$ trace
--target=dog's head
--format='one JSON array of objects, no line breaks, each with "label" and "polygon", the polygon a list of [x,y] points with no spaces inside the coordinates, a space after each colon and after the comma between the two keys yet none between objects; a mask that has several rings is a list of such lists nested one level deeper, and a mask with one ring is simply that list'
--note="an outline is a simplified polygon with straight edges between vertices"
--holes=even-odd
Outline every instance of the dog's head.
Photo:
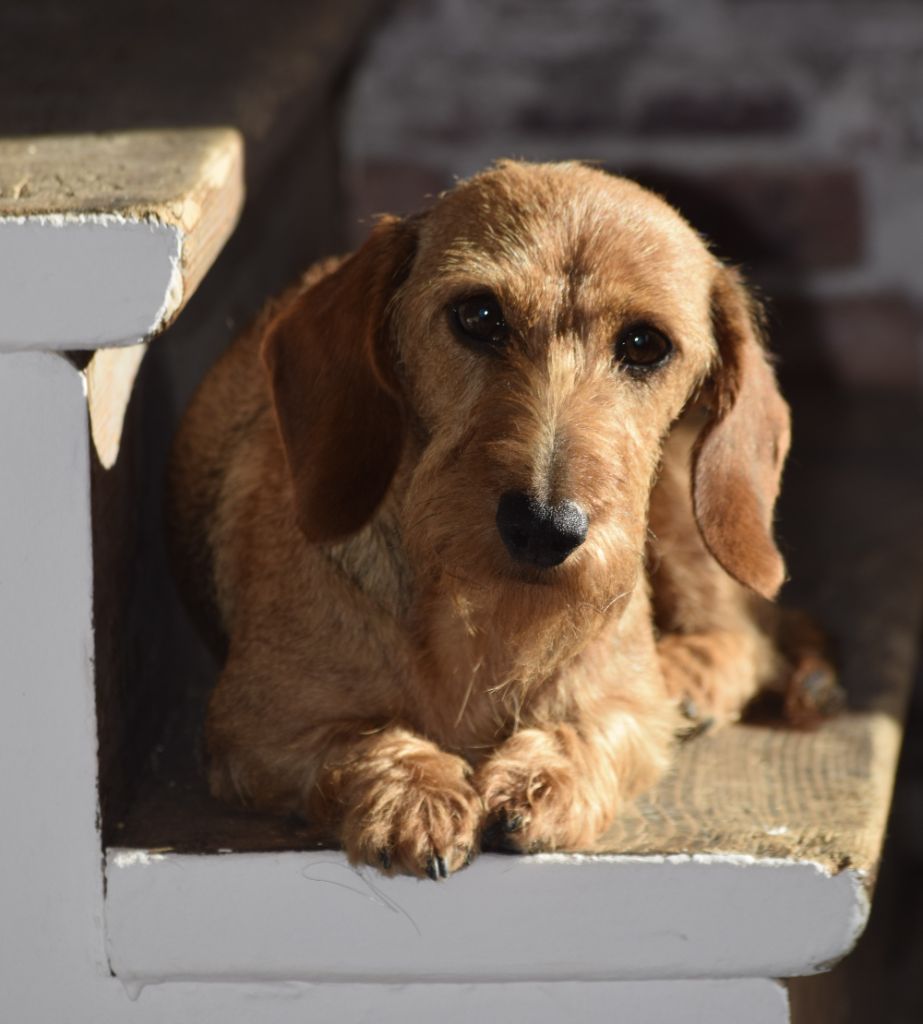
[{"label": "dog's head", "polygon": [[635,184],[584,166],[503,163],[444,194],[426,214],[409,220],[382,219],[362,248],[280,313],[263,342],[276,413],[292,479],[300,525],[310,541],[334,540],[360,529],[374,514],[399,470],[401,530],[418,571],[481,588],[520,588],[542,583],[598,606],[631,589],[643,563],[649,496],[668,429],[692,398],[708,403],[709,415],[693,457],[692,482],[695,512],[703,538],[715,558],[736,579],[766,596],[775,594],[785,571],[771,534],[771,518],[788,441],[788,414],[761,346],[750,300],[734,272],[719,264],[684,220],[663,201]]}]

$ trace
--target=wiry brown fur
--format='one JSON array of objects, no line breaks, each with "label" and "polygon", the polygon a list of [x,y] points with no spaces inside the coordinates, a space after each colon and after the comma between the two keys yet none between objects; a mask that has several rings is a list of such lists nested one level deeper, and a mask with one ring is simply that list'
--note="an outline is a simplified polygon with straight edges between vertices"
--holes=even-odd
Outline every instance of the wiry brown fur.
[{"label": "wiry brown fur", "polygon": [[[774,644],[773,596],[784,574],[771,534],[771,515],[788,441],[788,416],[754,326],[751,304],[735,275],[717,262],[686,223],[660,199],[627,181],[582,166],[503,164],[456,187],[420,218],[382,220],[357,254],[316,268],[223,357],[200,388],[177,438],[171,473],[171,520],[179,559],[209,578],[192,582],[227,655],[206,723],[213,792],[261,808],[297,812],[325,825],[353,859],[412,873],[444,874],[465,864],[485,835],[521,850],[587,847],[607,828],[623,802],[654,782],[668,763],[682,699],[702,716],[732,720],[760,686],[783,685],[792,667]],[[498,497],[511,489],[581,504],[590,520],[588,539],[558,567],[533,570],[511,560],[495,526]],[[513,335],[501,356],[473,352],[452,336],[446,309],[460,297],[489,290],[498,297]],[[622,327],[648,321],[674,340],[670,363],[642,380],[614,361],[614,340]]]}]

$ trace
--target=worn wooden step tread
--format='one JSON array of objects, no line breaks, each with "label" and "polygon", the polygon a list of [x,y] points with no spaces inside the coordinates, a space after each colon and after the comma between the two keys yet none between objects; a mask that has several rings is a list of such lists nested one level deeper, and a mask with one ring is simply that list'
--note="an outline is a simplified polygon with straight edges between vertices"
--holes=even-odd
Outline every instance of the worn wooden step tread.
[{"label": "worn wooden step tread", "polygon": [[194,129],[0,139],[0,262],[4,267],[0,295],[4,315],[0,329],[0,350],[38,348],[45,350],[88,349],[135,343],[167,327],[185,305],[232,231],[242,206],[242,142],[237,132],[229,128]]}]

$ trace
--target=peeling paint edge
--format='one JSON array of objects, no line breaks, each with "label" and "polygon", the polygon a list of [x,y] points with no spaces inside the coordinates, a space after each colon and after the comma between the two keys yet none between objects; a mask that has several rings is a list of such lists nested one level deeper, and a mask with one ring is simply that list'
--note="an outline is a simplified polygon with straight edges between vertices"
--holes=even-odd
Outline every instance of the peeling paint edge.
[{"label": "peeling paint edge", "polygon": [[105,226],[109,226],[113,224],[124,225],[142,224],[146,223],[165,226],[170,226],[152,212],[139,216],[129,216],[116,212],[98,212],[74,211],[72,212],[39,212],[24,214],[0,214],[0,224],[11,224],[23,225],[32,223],[58,228],[73,224],[83,224],[90,223]]},{"label": "peeling paint edge", "polygon": [[816,965],[816,969],[818,973],[828,970],[852,950],[865,930],[871,911],[871,901],[866,883],[867,877],[866,873],[855,869],[846,869],[839,874],[845,874],[851,882],[853,901],[848,924],[850,936],[849,941],[849,947],[845,953],[829,962]]},{"label": "peeling paint edge", "polygon": [[[526,870],[548,864],[578,866],[619,865],[655,865],[676,866],[690,864],[705,866],[756,867],[788,869],[799,868],[811,868],[820,876],[833,879],[845,873],[852,878],[854,886],[868,904],[865,888],[866,872],[851,868],[838,871],[819,861],[807,858],[764,857],[733,852],[653,854],[583,853],[554,852],[532,854],[516,860]],[[260,851],[237,851],[224,847],[216,853],[194,853],[177,851],[153,852],[141,848],[109,846],[107,851],[115,867],[128,867],[170,857],[197,856],[228,856],[257,857],[262,855]],[[292,853],[296,854],[315,851],[285,850],[265,851],[273,855]]]},{"label": "peeling paint edge", "polygon": [[161,331],[168,325],[183,306],[185,297],[185,287],[182,264],[183,258],[183,235],[177,227],[158,222],[162,226],[169,229],[174,234],[175,240],[174,250],[169,257],[171,265],[171,272],[162,305],[155,315],[155,320],[153,325],[139,341],[146,341]]},{"label": "peeling paint edge", "polygon": [[756,866],[775,868],[810,867],[826,877],[835,877],[838,873],[818,860],[797,858],[768,857],[732,852],[655,854],[571,853],[554,852],[531,855],[526,862],[532,864],[568,864],[577,865],[586,863],[629,864],[655,864],[674,865],[689,864],[752,867]]},{"label": "peeling paint edge", "polygon": [[167,860],[167,855],[162,853],[153,853],[140,849],[131,849],[127,848],[114,850],[110,847],[107,852],[111,859],[112,866],[119,868],[126,868],[138,866],[148,866],[153,863]]}]

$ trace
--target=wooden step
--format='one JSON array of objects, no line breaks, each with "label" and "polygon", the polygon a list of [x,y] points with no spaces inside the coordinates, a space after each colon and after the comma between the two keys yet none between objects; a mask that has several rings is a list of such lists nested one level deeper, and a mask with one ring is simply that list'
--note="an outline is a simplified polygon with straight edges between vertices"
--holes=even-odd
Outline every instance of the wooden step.
[{"label": "wooden step", "polygon": [[111,134],[32,137],[0,140],[0,309],[0,352],[31,348],[45,351],[94,350],[86,368],[89,410],[95,447],[102,464],[110,467],[117,458],[125,412],[144,351],[142,343],[167,328],[183,309],[232,233],[243,205],[243,141],[234,129],[190,129]]},{"label": "wooden step", "polygon": [[175,319],[230,236],[241,210],[243,198],[242,140],[234,129],[202,129],[0,139],[0,263],[4,268],[0,291],[4,315],[0,324],[0,351],[33,348],[45,350],[90,349],[135,344],[160,332]]}]

